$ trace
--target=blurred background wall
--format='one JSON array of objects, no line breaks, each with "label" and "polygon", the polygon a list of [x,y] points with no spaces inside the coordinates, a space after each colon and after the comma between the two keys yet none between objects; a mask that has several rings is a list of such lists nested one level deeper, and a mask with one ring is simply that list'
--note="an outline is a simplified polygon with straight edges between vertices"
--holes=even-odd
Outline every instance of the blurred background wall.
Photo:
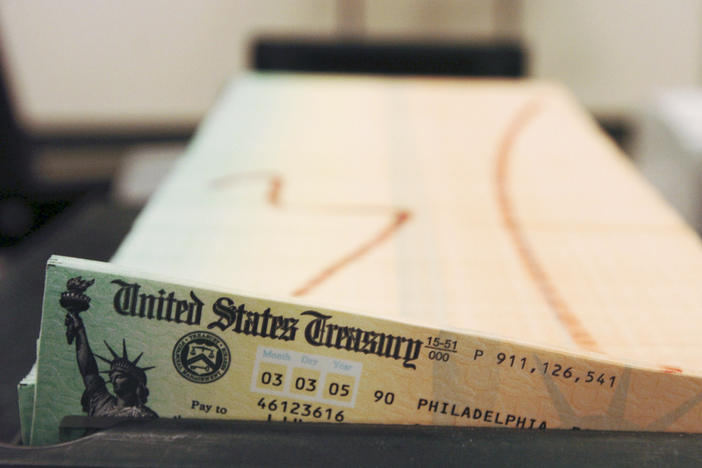
[{"label": "blurred background wall", "polygon": [[0,29],[10,80],[23,125],[32,132],[81,131],[154,127],[181,129],[194,127],[208,109],[226,79],[246,68],[249,39],[260,33],[290,33],[313,35],[357,34],[366,37],[426,38],[452,40],[507,36],[522,38],[529,51],[530,75],[563,81],[594,114],[608,118],[627,118],[656,87],[702,85],[702,0],[647,1],[641,0],[593,0],[583,1],[541,0],[390,0],[357,2],[324,0],[243,0],[239,1],[137,0],[112,1],[102,0],[3,0],[0,4]]}]

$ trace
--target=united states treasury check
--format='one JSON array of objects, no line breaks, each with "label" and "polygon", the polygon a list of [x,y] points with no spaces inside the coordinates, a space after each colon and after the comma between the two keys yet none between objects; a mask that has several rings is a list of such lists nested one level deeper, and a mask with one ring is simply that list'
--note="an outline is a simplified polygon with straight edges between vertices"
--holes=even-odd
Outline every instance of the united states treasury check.
[{"label": "united states treasury check", "polygon": [[272,299],[250,296],[154,278],[105,263],[53,256],[47,266],[31,436],[32,445],[57,442],[60,418],[76,414],[181,418],[223,418],[304,422],[464,425],[538,429],[563,428],[702,432],[702,377],[616,362],[594,355],[577,355],[463,331],[438,329]]}]

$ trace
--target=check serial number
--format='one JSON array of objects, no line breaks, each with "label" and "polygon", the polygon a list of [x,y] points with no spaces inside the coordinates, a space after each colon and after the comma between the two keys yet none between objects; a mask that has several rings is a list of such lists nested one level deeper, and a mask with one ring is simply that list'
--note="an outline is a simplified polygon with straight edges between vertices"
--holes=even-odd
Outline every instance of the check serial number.
[{"label": "check serial number", "polygon": [[257,407],[260,409],[267,412],[287,415],[298,421],[305,421],[300,418],[310,418],[322,421],[344,422],[344,410],[336,410],[330,407],[299,402],[262,397],[258,400]]}]

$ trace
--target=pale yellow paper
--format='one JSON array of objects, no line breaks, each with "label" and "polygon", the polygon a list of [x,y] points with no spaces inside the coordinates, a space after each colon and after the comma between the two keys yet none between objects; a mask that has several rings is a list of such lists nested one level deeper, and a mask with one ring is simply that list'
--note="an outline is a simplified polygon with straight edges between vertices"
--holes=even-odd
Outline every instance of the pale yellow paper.
[{"label": "pale yellow paper", "polygon": [[114,258],[115,263],[243,290],[332,304],[382,317],[469,329],[576,352],[596,351],[612,359],[625,359],[673,369],[701,370],[702,251],[697,237],[642,179],[565,90],[551,83],[428,79],[395,79],[250,75],[234,81],[204,123],[188,151],[146,209]]}]

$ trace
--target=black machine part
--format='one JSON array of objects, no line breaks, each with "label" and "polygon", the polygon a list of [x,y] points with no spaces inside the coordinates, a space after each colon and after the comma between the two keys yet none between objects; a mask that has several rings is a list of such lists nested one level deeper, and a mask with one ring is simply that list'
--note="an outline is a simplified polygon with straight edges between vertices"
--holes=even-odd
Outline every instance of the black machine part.
[{"label": "black machine part", "polygon": [[207,466],[211,468],[221,466],[399,466],[540,466],[699,466],[702,461],[702,435],[692,434],[553,430],[547,431],[489,428],[340,424],[171,419],[139,420],[121,420],[72,416],[61,421],[61,432],[66,435],[78,431],[99,431],[76,440],[51,446],[24,448],[0,444],[0,466]]}]

